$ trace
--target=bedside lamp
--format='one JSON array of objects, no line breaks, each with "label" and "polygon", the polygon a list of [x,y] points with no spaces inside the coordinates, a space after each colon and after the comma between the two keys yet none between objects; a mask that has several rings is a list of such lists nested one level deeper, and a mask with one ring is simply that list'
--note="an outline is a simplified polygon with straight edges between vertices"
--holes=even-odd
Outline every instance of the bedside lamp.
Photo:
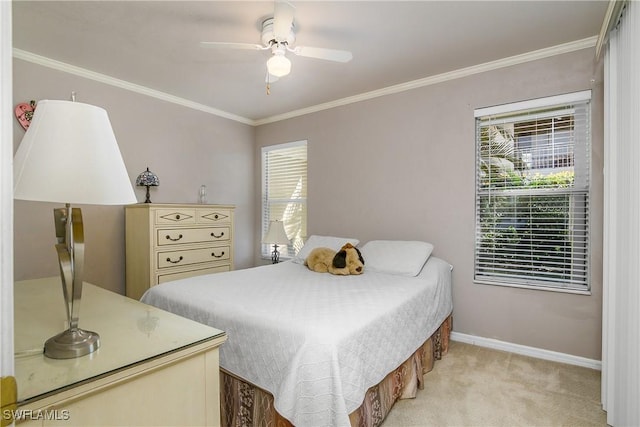
[{"label": "bedside lamp", "polygon": [[14,157],[14,199],[65,203],[65,207],[54,209],[54,220],[57,243],[55,247],[58,254],[63,293],[68,323],[68,329],[46,341],[44,347],[45,356],[56,359],[68,359],[82,356],[97,350],[100,344],[99,334],[78,328],[80,303],[82,294],[84,259],[84,235],[81,208],[71,208],[71,204],[119,205],[136,203],[137,201],[107,114],[104,109],[86,104],[68,101],[44,100],[39,102],[30,125]]},{"label": "bedside lamp", "polygon": [[146,186],[146,198],[144,203],[151,203],[149,190],[150,186],[159,186],[159,178],[154,173],[150,171],[147,166],[146,171],[144,171],[137,177],[136,182],[136,186]]},{"label": "bedside lamp", "polygon": [[269,228],[265,236],[262,241],[262,243],[267,244],[274,244],[274,249],[271,257],[273,265],[274,264],[279,262],[279,256],[278,245],[285,245],[289,244],[289,240],[287,236],[285,231],[283,222],[276,220],[270,222]]}]

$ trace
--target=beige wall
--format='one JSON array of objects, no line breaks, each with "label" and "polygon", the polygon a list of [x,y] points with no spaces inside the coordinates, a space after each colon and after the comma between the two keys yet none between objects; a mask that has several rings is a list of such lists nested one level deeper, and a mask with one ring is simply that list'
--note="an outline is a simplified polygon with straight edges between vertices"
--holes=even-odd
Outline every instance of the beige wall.
[{"label": "beige wall", "polygon": [[[420,239],[435,243],[435,254],[454,264],[454,331],[600,360],[602,280],[602,167],[603,153],[601,65],[593,63],[594,52],[589,49],[366,101],[259,127],[252,127],[19,60],[14,60],[14,104],[32,99],[67,99],[72,90],[77,92],[78,101],[99,105],[108,111],[132,182],[147,165],[160,176],[161,186],[151,191],[153,202],[195,202],[199,185],[208,185],[210,202],[236,204],[236,268],[247,268],[258,259],[260,224],[260,146],[305,139],[309,141],[309,233],[354,236],[365,242],[372,239]],[[593,88],[593,118],[592,295],[586,296],[473,284],[474,184],[474,109],[487,106]],[[124,292],[124,216],[122,207],[83,206],[87,252],[86,280],[118,292]],[[15,201],[15,280],[58,274],[52,222],[53,204]],[[24,131],[14,122],[14,149],[19,143]],[[143,200],[143,189],[135,189],[139,200]]]},{"label": "beige wall", "polygon": [[[454,267],[454,331],[600,360],[601,349],[603,100],[602,66],[594,63],[594,50],[588,49],[361,102],[258,127],[256,133],[256,160],[262,146],[304,139],[308,140],[308,191],[309,233],[354,236],[364,242],[374,239],[417,239],[432,242],[435,246],[435,255],[449,261]],[[473,284],[474,248],[474,109],[489,106],[593,88],[592,118],[593,148],[591,278],[592,295],[588,296]],[[259,206],[256,206],[256,231],[259,219]],[[259,194],[259,175],[254,183]]]},{"label": "beige wall", "polygon": [[[43,99],[69,99],[72,91],[77,92],[77,101],[97,105],[107,110],[132,183],[147,166],[160,177],[160,187],[150,189],[152,202],[181,203],[196,203],[200,185],[207,184],[209,203],[236,204],[236,245],[235,260],[237,269],[253,265],[254,220],[256,197],[253,192],[254,170],[254,128],[250,126],[100,83],[19,60],[14,58],[14,104]],[[85,230],[86,252],[85,280],[124,294],[125,269],[124,256],[124,209],[120,206],[90,206],[82,206]],[[15,280],[49,276],[58,274],[52,211],[58,205],[46,203],[14,201]],[[25,133],[14,120],[14,153]],[[139,201],[144,201],[144,188],[134,188]]]}]

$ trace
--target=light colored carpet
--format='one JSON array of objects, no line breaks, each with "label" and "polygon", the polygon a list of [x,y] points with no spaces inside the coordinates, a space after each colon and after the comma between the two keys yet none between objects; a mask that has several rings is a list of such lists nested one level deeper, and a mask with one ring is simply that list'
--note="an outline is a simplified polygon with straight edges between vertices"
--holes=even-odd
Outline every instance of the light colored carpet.
[{"label": "light colored carpet", "polygon": [[470,426],[606,426],[606,414],[600,407],[600,371],[513,354],[458,342],[451,342],[449,353],[435,363],[434,369],[425,375],[425,388],[418,391],[417,398],[398,401],[383,423],[383,427]]}]

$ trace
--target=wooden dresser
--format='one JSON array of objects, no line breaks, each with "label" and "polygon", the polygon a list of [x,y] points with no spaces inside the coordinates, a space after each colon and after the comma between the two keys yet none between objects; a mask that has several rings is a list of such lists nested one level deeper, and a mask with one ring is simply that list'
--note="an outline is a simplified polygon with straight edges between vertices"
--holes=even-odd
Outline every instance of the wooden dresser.
[{"label": "wooden dresser", "polygon": [[226,205],[182,204],[142,204],[125,206],[126,236],[126,295],[131,298],[138,299],[152,286],[168,281],[204,274],[233,270],[234,206]]},{"label": "wooden dresser", "polygon": [[81,328],[97,332],[100,336],[100,348],[91,354],[73,359],[51,359],[44,356],[43,345],[46,339],[64,330],[66,317],[60,276],[16,282],[14,290],[15,318],[15,372],[18,388],[17,424],[21,427],[50,426],[220,426],[219,392],[219,347],[226,339],[226,333],[84,282],[79,323]]}]

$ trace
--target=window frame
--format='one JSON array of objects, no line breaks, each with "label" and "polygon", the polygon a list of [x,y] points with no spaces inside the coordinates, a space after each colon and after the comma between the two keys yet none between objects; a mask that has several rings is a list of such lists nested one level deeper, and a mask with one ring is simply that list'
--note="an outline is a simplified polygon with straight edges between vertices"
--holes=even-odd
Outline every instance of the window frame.
[{"label": "window frame", "polygon": [[[474,284],[492,285],[590,295],[591,291],[591,208],[591,180],[592,166],[591,153],[592,137],[591,126],[591,90],[577,92],[477,109],[474,111],[475,127],[475,175],[474,260]],[[572,153],[576,156],[572,187],[563,190],[558,187],[549,187],[545,189],[508,187],[503,189],[481,183],[481,127],[494,117],[504,117],[506,123],[519,124],[519,115],[549,109],[558,112],[552,117],[561,117],[560,113],[573,105],[578,105],[585,110],[585,125],[580,128],[576,125],[574,132],[579,143],[585,145],[580,148],[573,147]],[[480,253],[487,248],[483,238],[483,218],[486,224],[487,216],[481,213],[483,200],[492,191],[494,197],[545,197],[552,198],[567,195],[568,210],[566,215],[569,221],[566,226],[567,232],[574,234],[570,239],[571,263],[570,278],[563,281],[542,278],[533,267],[520,273],[513,273],[517,268],[511,268],[512,272],[502,275],[496,272],[499,261],[485,261],[486,252]],[[575,221],[573,207],[579,203],[584,203],[584,217],[578,215],[579,225],[584,226],[576,233],[572,227]],[[584,270],[584,279],[579,283],[573,278],[580,269]],[[497,256],[499,250],[494,248],[489,253]],[[487,266],[494,267],[493,273],[486,271]],[[550,259],[545,265],[551,265],[557,259]],[[573,262],[583,262],[574,269]],[[520,219],[516,211],[513,218]],[[516,262],[521,260],[516,253]],[[499,228],[495,225],[494,231]]]},{"label": "window frame", "polygon": [[[302,235],[295,239],[288,235],[290,239],[290,243],[285,249],[279,244],[280,260],[291,258],[297,253],[306,237],[306,231],[307,213],[306,209],[307,203],[307,198],[306,189],[308,178],[308,140],[300,140],[296,141],[261,147],[261,186],[262,190],[261,199],[261,239],[266,235],[271,220],[282,220],[285,224],[285,229],[289,228],[286,220],[282,217],[274,218],[271,217],[270,202],[268,191],[267,172],[267,155],[273,152],[290,150],[305,146],[305,158],[306,166],[304,170],[303,197],[287,199],[278,199],[276,203],[280,204],[285,203],[303,204],[305,217],[301,221],[302,225],[301,230]],[[273,245],[261,243],[261,259],[270,259]]]}]

